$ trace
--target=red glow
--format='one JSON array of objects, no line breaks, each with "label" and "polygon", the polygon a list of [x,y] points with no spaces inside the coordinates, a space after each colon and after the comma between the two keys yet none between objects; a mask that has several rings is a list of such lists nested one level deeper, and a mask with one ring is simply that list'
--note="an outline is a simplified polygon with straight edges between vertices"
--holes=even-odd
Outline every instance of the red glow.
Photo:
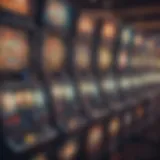
[{"label": "red glow", "polygon": [[17,116],[14,116],[10,118],[5,121],[5,124],[9,125],[12,124],[19,124],[20,122],[20,117],[16,115]]}]

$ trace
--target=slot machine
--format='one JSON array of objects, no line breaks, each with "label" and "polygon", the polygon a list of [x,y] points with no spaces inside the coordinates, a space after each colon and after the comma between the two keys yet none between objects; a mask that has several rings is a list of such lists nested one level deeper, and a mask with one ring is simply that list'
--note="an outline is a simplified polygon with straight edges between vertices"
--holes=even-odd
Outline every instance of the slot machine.
[{"label": "slot machine", "polygon": [[48,93],[48,96],[50,100],[50,108],[51,122],[54,127],[55,125],[59,132],[59,135],[57,139],[53,144],[53,146],[49,149],[48,153],[52,159],[63,160],[70,160],[75,159],[78,155],[80,150],[82,131],[85,127],[86,123],[86,120],[82,113],[82,112],[77,100],[77,95],[74,82],[71,77],[68,70],[68,62],[70,51],[70,45],[72,32],[71,28],[73,27],[74,15],[75,12],[72,14],[72,7],[67,1],[47,0],[45,5],[43,19],[43,32],[40,39],[43,39],[40,58],[41,60],[42,68]]},{"label": "slot machine", "polygon": [[101,97],[102,95],[105,105],[109,108],[113,109],[114,104],[113,104],[116,98],[115,92],[116,93],[117,92],[117,88],[116,77],[114,73],[114,65],[115,55],[115,50],[117,46],[116,42],[118,38],[118,34],[119,30],[118,22],[113,17],[109,16],[103,20],[99,29],[99,41],[97,47],[97,51],[95,52],[94,59],[94,73],[98,78],[100,88],[101,92]]},{"label": "slot machine", "polygon": [[22,80],[27,81],[31,79],[36,79],[36,75],[34,73],[33,65],[32,61],[34,56],[31,54],[34,50],[33,43],[32,44],[34,37],[34,32],[26,28],[17,27],[8,25],[2,23],[1,25],[0,23],[0,49],[1,47],[0,56],[0,64],[1,62],[0,69],[0,82],[3,82],[4,80],[9,81],[17,81]]},{"label": "slot machine", "polygon": [[101,22],[98,33],[99,37],[97,48],[96,52],[95,52],[93,64],[94,66],[94,73],[97,77],[100,90],[100,94],[102,98],[103,102],[107,108],[111,111],[110,115],[106,117],[104,124],[105,128],[105,143],[103,148],[104,152],[103,154],[103,158],[107,158],[108,157],[107,153],[111,154],[111,157],[116,155],[115,151],[117,150],[118,145],[118,141],[120,133],[121,119],[121,115],[119,111],[121,107],[118,94],[117,94],[119,89],[117,84],[118,80],[118,78],[115,71],[115,67],[116,51],[118,46],[117,42],[119,38],[119,32],[120,28],[119,23],[114,17],[110,16],[105,16],[105,19],[101,20]]},{"label": "slot machine", "polygon": [[18,25],[19,26],[23,26],[23,27],[27,26],[31,28],[33,28],[35,26],[34,21],[36,17],[37,11],[37,0],[1,0],[0,2],[0,6],[1,20],[5,22],[9,22],[10,24],[14,23]]},{"label": "slot machine", "polygon": [[27,160],[32,153],[32,152],[36,152],[37,149],[42,147],[47,142],[52,140],[56,137],[56,133],[51,127],[49,120],[49,115],[47,107],[46,108],[47,102],[47,98],[43,88],[40,84],[32,82],[24,82],[26,81],[20,82],[6,82],[2,85],[0,89],[1,109],[0,111],[1,115],[3,131],[3,139],[4,155],[5,159],[22,159],[22,158]]},{"label": "slot machine", "polygon": [[[72,154],[74,153],[70,153],[70,149],[74,151],[75,152],[77,152],[77,148],[80,143],[79,140],[79,134],[76,132],[83,128],[86,122],[82,115],[81,110],[78,105],[76,101],[76,92],[74,84],[69,76],[65,70],[64,64],[67,54],[65,51],[66,47],[66,44],[58,37],[51,36],[47,37],[47,35],[44,39],[44,48],[43,53],[44,67],[46,74],[50,74],[47,82],[49,95],[50,99],[52,100],[51,104],[52,110],[51,108],[52,113],[51,114],[53,118],[52,119],[52,124],[54,121],[56,125],[62,134],[59,139],[57,143],[59,143],[59,144],[56,148],[57,152],[54,152],[57,154],[52,156],[57,158],[58,159],[64,159],[68,158],[68,155],[70,159],[74,158],[70,156],[76,156]],[[62,155],[67,156],[65,157],[61,157]],[[64,150],[65,151],[59,151],[57,150]],[[66,152],[62,154],[61,153],[61,152]],[[60,140],[63,138],[63,141]],[[54,59],[50,58],[54,57]]]},{"label": "slot machine", "polygon": [[101,153],[100,154],[102,145],[103,147],[104,129],[103,121],[106,115],[108,115],[108,111],[107,107],[103,104],[100,96],[100,92],[97,81],[96,77],[93,74],[92,65],[93,55],[94,41],[96,30],[97,21],[92,17],[94,16],[89,16],[88,13],[82,12],[81,13],[76,24],[76,32],[73,41],[72,61],[71,65],[73,70],[72,74],[76,83],[76,85],[78,93],[79,102],[83,109],[84,114],[87,118],[89,122],[89,125],[87,131],[86,129],[86,134],[83,148],[84,150],[84,157],[87,159],[100,159]]}]

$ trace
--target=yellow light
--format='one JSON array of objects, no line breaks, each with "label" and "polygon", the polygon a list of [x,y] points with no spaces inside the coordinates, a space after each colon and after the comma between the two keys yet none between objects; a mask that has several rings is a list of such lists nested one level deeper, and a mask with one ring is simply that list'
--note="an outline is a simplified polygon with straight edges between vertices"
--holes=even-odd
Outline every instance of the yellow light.
[{"label": "yellow light", "polygon": [[97,144],[101,143],[101,142],[103,138],[103,131],[102,126],[97,126],[93,127],[90,131],[89,129],[87,144],[88,147],[91,147]]},{"label": "yellow light", "polygon": [[10,112],[14,110],[16,106],[15,100],[15,96],[14,95],[10,93],[5,93],[7,94],[2,95],[2,100],[3,110],[6,112]]},{"label": "yellow light", "polygon": [[111,120],[108,127],[108,131],[111,136],[116,136],[118,133],[120,129],[120,122],[119,118],[115,118]]},{"label": "yellow light", "polygon": [[24,141],[27,143],[25,144],[30,144],[31,145],[35,143],[36,139],[35,135],[33,134],[29,134],[25,136]]},{"label": "yellow light", "polygon": [[107,70],[110,66],[112,62],[112,54],[111,53],[108,49],[102,48],[99,49],[99,53],[98,56],[99,54],[98,60],[99,64],[98,62],[99,66],[99,68],[102,70]]},{"label": "yellow light", "polygon": [[61,148],[59,152],[59,156],[60,158],[65,160],[72,159],[74,157],[78,150],[78,146],[76,141],[71,140],[67,142],[66,142],[62,148]]}]

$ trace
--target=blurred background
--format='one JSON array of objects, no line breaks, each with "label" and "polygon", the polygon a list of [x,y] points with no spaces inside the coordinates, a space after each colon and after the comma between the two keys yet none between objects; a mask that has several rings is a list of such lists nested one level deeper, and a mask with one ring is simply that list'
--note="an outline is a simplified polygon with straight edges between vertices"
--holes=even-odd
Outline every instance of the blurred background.
[{"label": "blurred background", "polygon": [[0,156],[4,160],[87,160],[160,160],[160,130],[159,126],[160,114],[160,5],[159,0],[87,0],[83,1],[71,0],[0,0],[0,128]]}]

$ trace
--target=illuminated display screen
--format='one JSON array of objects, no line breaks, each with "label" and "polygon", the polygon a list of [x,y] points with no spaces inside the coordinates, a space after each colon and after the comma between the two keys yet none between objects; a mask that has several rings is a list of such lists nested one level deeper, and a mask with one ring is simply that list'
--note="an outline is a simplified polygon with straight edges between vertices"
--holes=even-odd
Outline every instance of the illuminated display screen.
[{"label": "illuminated display screen", "polygon": [[120,79],[120,83],[121,89],[127,90],[131,88],[132,86],[132,78],[130,78],[125,76]]},{"label": "illuminated display screen", "polygon": [[131,42],[132,34],[131,36],[131,31],[128,29],[123,29],[121,35],[121,39],[123,44],[129,44],[127,43]]},{"label": "illuminated display screen", "polygon": [[81,82],[79,87],[80,87],[81,92],[86,95],[91,94],[96,94],[94,95],[98,94],[98,90],[95,84],[90,82]]},{"label": "illuminated display screen", "polygon": [[101,84],[102,90],[106,93],[104,94],[108,93],[112,93],[116,92],[116,86],[117,88],[115,80],[111,77],[107,77],[103,79],[102,78]]},{"label": "illuminated display screen", "polygon": [[6,27],[0,27],[0,70],[12,70],[17,71],[26,68],[28,64],[29,50],[28,38],[26,34],[24,32]]},{"label": "illuminated display screen", "polygon": [[46,38],[44,42],[43,53],[43,61],[45,62],[43,62],[45,70],[53,71],[55,72],[59,71],[63,68],[65,61],[65,46],[62,40],[56,37],[54,37],[50,36]]},{"label": "illuminated display screen", "polygon": [[102,38],[113,39],[115,37],[116,33],[116,27],[114,23],[109,22],[105,22],[105,23],[102,28],[101,33]]},{"label": "illuminated display screen", "polygon": [[83,70],[87,69],[91,67],[91,50],[89,45],[85,44],[78,44],[78,42],[75,46],[74,51],[74,63],[77,69],[79,70]]},{"label": "illuminated display screen", "polygon": [[30,6],[31,8],[30,4],[31,4],[30,2],[32,1],[28,0],[1,0],[0,3],[0,7],[1,7],[7,10],[12,11],[16,13],[20,13],[21,14],[26,15],[30,14],[31,9]]},{"label": "illuminated display screen", "polygon": [[65,100],[71,102],[69,101],[74,101],[75,95],[73,86],[71,84],[63,83],[57,83],[53,85],[52,90],[53,97],[58,101],[59,100]]},{"label": "illuminated display screen", "polygon": [[58,27],[66,28],[67,26],[67,29],[70,25],[71,17],[70,13],[70,9],[69,5],[66,4],[62,2],[55,0],[48,0],[47,3],[45,14],[45,19],[47,22],[52,24],[53,26]]},{"label": "illuminated display screen", "polygon": [[60,149],[58,152],[58,158],[62,160],[69,160],[74,159],[74,158],[78,152],[79,148],[79,142],[78,144],[77,140],[68,140]]},{"label": "illuminated display screen", "polygon": [[108,126],[108,131],[111,136],[116,136],[120,130],[120,119],[119,118],[115,118],[111,120]]},{"label": "illuminated display screen", "polygon": [[86,15],[82,16],[81,15],[77,24],[77,32],[81,34],[81,33],[84,34],[93,34],[95,27],[95,21],[94,21],[89,17]]},{"label": "illuminated display screen", "polygon": [[101,146],[103,141],[104,135],[104,131],[102,126],[101,125],[99,126],[95,126],[89,130],[87,138],[87,143],[86,145],[87,149],[89,152],[93,152],[102,149],[100,148]]},{"label": "illuminated display screen", "polygon": [[113,60],[112,54],[109,49],[108,49],[104,47],[100,47],[99,49],[98,56],[98,68],[101,70],[105,71],[109,69],[112,63],[112,59]]},{"label": "illuminated display screen", "polygon": [[3,116],[4,134],[5,132],[6,141],[11,149],[17,151],[25,149],[30,146],[32,146],[38,143],[40,143],[39,139],[45,139],[52,138],[52,132],[49,126],[48,121],[48,112],[46,108],[46,102],[44,93],[42,89],[40,88],[23,88],[15,89],[15,87],[13,88],[5,89],[0,92],[1,103]]}]

